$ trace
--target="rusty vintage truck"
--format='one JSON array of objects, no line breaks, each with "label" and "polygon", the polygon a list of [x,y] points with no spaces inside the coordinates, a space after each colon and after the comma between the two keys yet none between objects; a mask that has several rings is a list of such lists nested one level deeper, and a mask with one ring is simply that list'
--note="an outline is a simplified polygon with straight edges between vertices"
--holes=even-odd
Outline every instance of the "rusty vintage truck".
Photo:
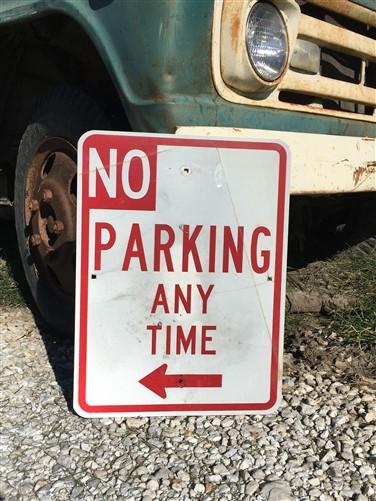
[{"label": "rusty vintage truck", "polygon": [[74,297],[75,251],[76,144],[81,134],[90,129],[126,130],[272,139],[280,139],[289,145],[292,155],[290,254],[308,252],[334,234],[355,238],[367,221],[372,225],[374,220],[376,180],[375,165],[376,49],[375,40],[376,20],[375,3],[371,0],[1,0],[0,5],[0,46],[1,62],[0,85],[0,208],[14,213],[21,258],[34,299],[46,320],[58,329],[69,330],[72,326]]}]

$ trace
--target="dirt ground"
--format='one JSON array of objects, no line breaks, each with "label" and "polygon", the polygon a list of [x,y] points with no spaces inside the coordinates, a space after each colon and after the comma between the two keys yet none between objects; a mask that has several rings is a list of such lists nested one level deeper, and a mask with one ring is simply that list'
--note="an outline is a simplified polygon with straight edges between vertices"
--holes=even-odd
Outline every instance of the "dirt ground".
[{"label": "dirt ground", "polygon": [[[316,261],[303,268],[289,272],[287,280],[285,349],[292,350],[297,358],[304,357],[313,368],[319,368],[334,366],[341,370],[341,377],[347,380],[371,383],[376,389],[376,238],[372,238],[336,255],[332,258],[324,261]],[[325,339],[324,348],[322,343]]]}]

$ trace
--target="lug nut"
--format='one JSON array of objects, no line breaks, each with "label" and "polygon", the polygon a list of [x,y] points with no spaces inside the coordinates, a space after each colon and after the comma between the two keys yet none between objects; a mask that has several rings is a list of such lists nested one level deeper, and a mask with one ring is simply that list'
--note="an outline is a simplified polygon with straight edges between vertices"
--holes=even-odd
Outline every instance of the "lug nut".
[{"label": "lug nut", "polygon": [[40,245],[42,240],[41,241],[41,236],[38,234],[32,234],[30,238],[31,244],[32,246],[36,246]]},{"label": "lug nut", "polygon": [[49,202],[53,199],[53,195],[52,191],[48,189],[44,189],[42,192],[42,200],[47,203]]},{"label": "lug nut", "polygon": [[62,221],[57,220],[57,221],[54,222],[52,229],[53,233],[57,234],[61,234],[64,230],[64,225]]},{"label": "lug nut", "polygon": [[33,212],[35,212],[39,210],[39,204],[38,200],[34,199],[32,199],[29,204],[29,209]]}]

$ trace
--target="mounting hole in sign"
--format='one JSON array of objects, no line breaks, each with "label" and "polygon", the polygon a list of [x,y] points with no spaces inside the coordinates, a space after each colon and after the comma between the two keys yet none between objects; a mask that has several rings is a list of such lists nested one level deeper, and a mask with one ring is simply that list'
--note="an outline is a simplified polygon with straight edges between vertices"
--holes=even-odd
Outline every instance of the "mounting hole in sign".
[{"label": "mounting hole in sign", "polygon": [[185,165],[181,168],[181,174],[187,176],[191,174],[191,168],[189,166]]}]

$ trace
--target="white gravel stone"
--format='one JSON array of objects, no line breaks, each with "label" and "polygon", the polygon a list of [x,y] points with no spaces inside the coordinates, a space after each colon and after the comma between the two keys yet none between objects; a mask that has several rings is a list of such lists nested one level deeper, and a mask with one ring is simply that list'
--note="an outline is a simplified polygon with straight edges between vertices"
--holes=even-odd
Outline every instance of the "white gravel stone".
[{"label": "white gravel stone", "polygon": [[268,501],[294,501],[291,495],[291,490],[290,486],[287,482],[283,481],[272,481],[274,482],[269,482],[265,484],[262,488],[261,493]]},{"label": "white gravel stone", "polygon": [[152,491],[157,491],[159,487],[159,482],[157,480],[153,479],[150,479],[147,484],[147,488]]},{"label": "white gravel stone", "polygon": [[213,471],[215,474],[224,475],[228,473],[228,471],[226,467],[222,464],[218,464],[213,467]]},{"label": "white gravel stone", "polygon": [[204,485],[200,483],[199,483],[195,485],[193,490],[194,490],[195,493],[200,494],[204,494],[205,490],[205,485]]},{"label": "white gravel stone", "polygon": [[309,479],[309,481],[310,485],[315,486],[321,485],[320,484],[320,479],[318,478],[313,478]]},{"label": "white gravel stone", "polygon": [[365,414],[364,419],[367,423],[375,423],[376,425],[376,410],[369,412]]},{"label": "white gravel stone", "polygon": [[221,482],[222,481],[222,477],[220,475],[216,474],[212,475],[209,475],[207,478],[208,482],[212,484],[217,484]]},{"label": "white gravel stone", "polygon": [[190,481],[190,476],[188,472],[182,470],[178,472],[177,473],[177,478],[181,481],[187,483]]},{"label": "white gravel stone", "polygon": [[372,466],[365,465],[360,468],[359,471],[362,476],[366,476],[371,475],[376,473],[375,468],[370,467]]},{"label": "white gravel stone", "polygon": [[148,421],[148,419],[146,418],[139,418],[131,417],[126,419],[127,426],[131,428],[136,428],[136,429],[140,428],[145,425]]},{"label": "white gravel stone", "polygon": [[319,489],[315,488],[309,490],[309,495],[311,499],[317,499],[321,495],[321,491]]},{"label": "white gravel stone", "polygon": [[252,496],[259,488],[259,483],[254,481],[250,481],[252,482],[248,482],[245,487],[245,494],[249,496]]},{"label": "white gravel stone", "polygon": [[251,465],[249,461],[245,460],[244,460],[240,463],[239,468],[241,470],[245,470],[249,468],[250,468]]},{"label": "white gravel stone", "polygon": [[230,418],[227,418],[223,420],[221,424],[223,428],[227,428],[232,426],[234,424],[234,420]]}]

